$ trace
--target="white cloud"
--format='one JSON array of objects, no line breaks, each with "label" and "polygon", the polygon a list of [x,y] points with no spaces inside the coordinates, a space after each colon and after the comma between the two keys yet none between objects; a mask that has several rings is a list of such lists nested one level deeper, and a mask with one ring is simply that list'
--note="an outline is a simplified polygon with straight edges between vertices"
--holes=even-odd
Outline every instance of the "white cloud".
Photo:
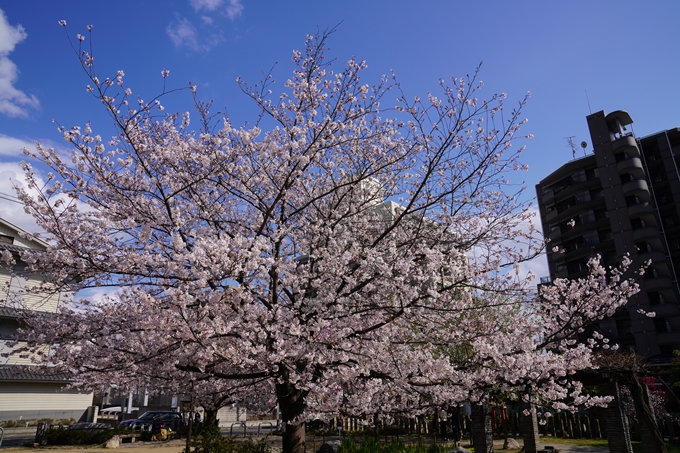
[{"label": "white cloud", "polygon": [[89,288],[79,291],[75,296],[75,301],[78,306],[85,306],[82,300],[86,300],[95,305],[96,306],[109,304],[112,299],[118,299],[118,293],[119,289],[115,287],[106,287],[104,288]]},{"label": "white cloud", "polygon": [[[211,12],[219,10],[223,6],[224,2],[223,0],[190,0],[191,5],[195,11],[207,11]],[[240,0],[228,0],[228,3],[226,7],[223,11],[228,18],[232,20],[241,15],[244,8]]]},{"label": "white cloud", "polygon": [[22,204],[16,199],[15,185],[27,189],[27,185],[23,170],[18,162],[2,162],[0,173],[0,217],[18,226],[27,231],[32,233],[41,231],[32,216],[25,212]]},{"label": "white cloud", "polygon": [[[44,184],[42,166],[23,154],[22,149],[26,147],[29,151],[36,152],[35,141],[18,138],[0,134],[0,217],[32,233],[42,231],[35,222],[32,216],[26,213],[23,206],[16,197],[15,186],[24,189],[32,196],[38,195],[37,189],[29,189],[21,163],[22,159],[34,165],[33,169],[38,177],[37,182],[41,188]],[[66,147],[57,145],[49,140],[41,140],[41,144],[46,148],[54,148],[61,159],[67,164],[70,160],[71,151]],[[91,207],[81,202],[77,202],[79,208],[85,210]],[[64,195],[58,195],[55,199],[65,199]]]},{"label": "white cloud", "polygon": [[1,134],[0,135],[0,156],[19,157],[23,156],[22,148],[35,149],[35,143]]},{"label": "white cloud", "polygon": [[241,0],[230,0],[227,8],[226,11],[227,16],[232,20],[241,15],[244,8],[240,1]]},{"label": "white cloud", "polygon": [[205,10],[210,11],[214,11],[219,8],[222,4],[224,0],[190,0],[191,6],[197,11]]},{"label": "white cloud", "polygon": [[[534,286],[538,285],[541,277],[549,277],[549,270],[545,250],[542,253],[531,260],[524,262],[520,264],[520,276],[525,279],[530,275],[533,277],[530,281],[529,285]],[[542,231],[542,227],[540,219],[540,214],[537,208],[529,208],[532,216],[529,222],[537,231],[537,238],[541,240],[544,236]],[[529,230],[529,225],[525,224],[524,230],[528,232]]]},{"label": "white cloud", "polygon": [[17,159],[13,162],[0,162],[0,216],[10,222],[30,232],[37,232],[39,229],[31,216],[24,212],[23,205],[16,200],[15,184],[26,189],[27,186],[24,174],[19,161],[23,157],[22,148],[34,149],[35,145],[32,142],[0,134],[0,157]]},{"label": "white cloud", "polygon": [[17,81],[19,72],[16,65],[7,56],[14,50],[16,45],[23,41],[27,36],[24,29],[20,24],[15,27],[10,25],[3,11],[0,9],[0,113],[13,117],[28,117],[27,109],[37,109],[40,105],[39,100],[33,95],[28,95],[14,87],[15,82]]},{"label": "white cloud", "polygon": [[[222,41],[222,37],[218,34],[213,34],[208,37],[203,36],[199,36],[199,32],[189,20],[185,18],[178,18],[177,20],[169,24],[166,31],[175,46],[179,48],[184,47],[194,51],[208,51]],[[204,22],[209,25],[210,23],[203,18]]]},{"label": "white cloud", "polygon": [[171,23],[166,30],[173,43],[177,47],[188,47],[194,50],[200,50],[201,46],[198,41],[197,31],[190,21],[185,18],[181,18],[177,21]]}]

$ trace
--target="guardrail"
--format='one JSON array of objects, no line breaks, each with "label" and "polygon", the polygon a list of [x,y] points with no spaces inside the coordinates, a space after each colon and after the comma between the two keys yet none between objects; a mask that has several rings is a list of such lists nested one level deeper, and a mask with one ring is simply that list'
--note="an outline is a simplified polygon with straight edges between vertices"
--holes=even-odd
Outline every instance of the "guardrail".
[{"label": "guardrail", "polygon": [[233,434],[233,429],[234,425],[238,425],[243,427],[243,434],[245,438],[247,434],[246,430],[247,428],[247,427],[245,422],[235,422],[237,423],[232,423],[230,427],[230,436],[234,435]]},{"label": "guardrail", "polygon": [[261,422],[263,423],[258,423],[258,427],[257,434],[260,435],[260,430],[263,425],[268,425],[270,429],[269,435],[270,434],[275,430],[274,424],[270,422]]}]

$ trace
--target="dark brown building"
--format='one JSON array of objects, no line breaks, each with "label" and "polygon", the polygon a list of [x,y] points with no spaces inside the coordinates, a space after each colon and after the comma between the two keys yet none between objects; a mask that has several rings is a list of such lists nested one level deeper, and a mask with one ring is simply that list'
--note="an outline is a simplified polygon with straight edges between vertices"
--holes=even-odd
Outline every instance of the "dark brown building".
[{"label": "dark brown building", "polygon": [[[616,265],[626,253],[632,258],[634,269],[650,259],[652,264],[639,279],[641,291],[611,318],[600,322],[600,331],[624,348],[646,357],[670,355],[674,349],[680,349],[680,292],[678,286],[680,266],[680,217],[678,210],[680,199],[680,128],[663,131],[641,138],[636,137],[625,128],[634,122],[626,111],[618,111],[607,114],[602,110],[587,117],[594,153],[565,164],[535,186],[545,236],[551,239],[547,254],[551,278],[577,278],[587,275],[587,260],[598,253],[606,265]],[[654,319],[638,313],[638,309],[656,312]]]}]

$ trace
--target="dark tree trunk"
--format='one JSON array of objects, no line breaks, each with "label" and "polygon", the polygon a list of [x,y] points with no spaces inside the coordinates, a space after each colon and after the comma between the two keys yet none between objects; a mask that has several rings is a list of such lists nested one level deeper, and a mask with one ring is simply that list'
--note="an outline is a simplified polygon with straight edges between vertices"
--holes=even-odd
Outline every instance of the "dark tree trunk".
[{"label": "dark tree trunk", "polygon": [[213,426],[217,426],[218,421],[217,418],[218,410],[216,409],[204,409],[204,422],[206,425]]},{"label": "dark tree trunk", "polygon": [[[524,451],[527,453],[536,453],[539,449],[539,444],[538,421],[534,405],[526,402],[521,402],[520,407],[520,415],[524,445]],[[529,411],[529,415],[524,414],[525,409]]]},{"label": "dark tree trunk", "polygon": [[490,407],[488,403],[484,403],[482,404],[472,404],[471,419],[472,417],[472,439],[474,448],[476,453],[493,453],[493,439],[492,422],[490,414]]},{"label": "dark tree trunk", "polygon": [[627,419],[620,404],[620,393],[618,384],[615,382],[603,382],[598,385],[602,394],[615,397],[608,405],[605,410],[605,423],[609,449],[611,453],[633,453],[630,438],[630,431],[628,425]]},{"label": "dark tree trunk", "polygon": [[282,420],[283,424],[282,453],[305,453],[306,449],[306,434],[304,422],[298,422],[294,425],[291,421],[303,413],[304,407],[304,398],[307,394],[298,389],[286,379],[287,373],[284,372],[284,383],[276,383],[276,392]]},{"label": "dark tree trunk", "polygon": [[648,390],[646,385],[640,383],[635,375],[631,374],[627,380],[628,385],[631,387],[631,394],[639,421],[641,438],[645,453],[667,453],[667,449],[663,440],[663,437],[657,425],[655,416],[650,406]]}]

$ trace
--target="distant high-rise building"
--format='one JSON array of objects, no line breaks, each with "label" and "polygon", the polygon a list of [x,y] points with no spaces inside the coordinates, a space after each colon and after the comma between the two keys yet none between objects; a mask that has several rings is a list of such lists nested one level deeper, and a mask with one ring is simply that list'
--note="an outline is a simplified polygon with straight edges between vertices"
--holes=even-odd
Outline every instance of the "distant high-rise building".
[{"label": "distant high-rise building", "polygon": [[[577,278],[587,275],[587,260],[598,253],[605,265],[615,265],[628,253],[635,269],[648,260],[652,263],[639,279],[641,291],[613,316],[599,323],[600,331],[624,348],[646,357],[670,355],[674,349],[680,349],[680,290],[678,286],[680,267],[680,128],[663,131],[638,139],[625,128],[634,122],[626,111],[616,111],[608,114],[602,111],[586,116],[594,153],[566,163],[535,186],[545,236],[550,238],[547,254],[551,278]],[[656,312],[653,319],[637,311]]]}]

